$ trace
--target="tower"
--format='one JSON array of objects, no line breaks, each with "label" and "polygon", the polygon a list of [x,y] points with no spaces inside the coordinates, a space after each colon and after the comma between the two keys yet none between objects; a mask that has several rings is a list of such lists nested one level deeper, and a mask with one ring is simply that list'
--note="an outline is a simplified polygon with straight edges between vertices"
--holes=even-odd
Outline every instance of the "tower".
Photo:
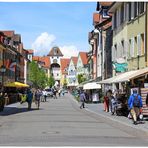
[{"label": "tower", "polygon": [[61,76],[60,69],[61,65],[60,64],[60,60],[62,56],[63,58],[63,55],[59,48],[60,47],[54,46],[50,51],[48,55],[46,56],[49,56],[51,64],[50,67],[50,72],[54,79],[55,79],[56,83],[57,84],[61,84],[59,83],[60,81],[60,74]]}]

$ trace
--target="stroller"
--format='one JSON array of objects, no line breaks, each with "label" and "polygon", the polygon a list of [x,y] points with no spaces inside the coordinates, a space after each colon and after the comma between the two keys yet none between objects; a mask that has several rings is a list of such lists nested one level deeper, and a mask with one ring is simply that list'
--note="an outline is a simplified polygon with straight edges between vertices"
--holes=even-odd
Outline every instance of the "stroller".
[{"label": "stroller", "polygon": [[126,103],[126,99],[124,95],[120,95],[119,97],[118,95],[118,99],[117,97],[115,108],[115,112],[117,116],[128,116],[128,108]]}]

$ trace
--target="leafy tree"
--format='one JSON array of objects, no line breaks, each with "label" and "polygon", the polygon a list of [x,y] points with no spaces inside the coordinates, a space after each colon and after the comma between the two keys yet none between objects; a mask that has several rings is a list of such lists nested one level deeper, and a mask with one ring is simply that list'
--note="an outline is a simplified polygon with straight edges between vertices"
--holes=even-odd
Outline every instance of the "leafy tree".
[{"label": "leafy tree", "polygon": [[86,77],[82,74],[78,74],[78,82],[79,84],[85,81],[86,81]]},{"label": "leafy tree", "polygon": [[55,83],[55,81],[53,77],[51,75],[48,79],[47,84],[48,86],[52,87]]},{"label": "leafy tree", "polygon": [[67,85],[67,81],[65,77],[64,79],[63,86],[66,87]]},{"label": "leafy tree", "polygon": [[35,61],[31,61],[33,62],[29,63],[29,80],[32,82],[34,87],[37,88],[45,88],[47,81],[47,77],[45,73],[42,69],[38,67],[38,65]]}]

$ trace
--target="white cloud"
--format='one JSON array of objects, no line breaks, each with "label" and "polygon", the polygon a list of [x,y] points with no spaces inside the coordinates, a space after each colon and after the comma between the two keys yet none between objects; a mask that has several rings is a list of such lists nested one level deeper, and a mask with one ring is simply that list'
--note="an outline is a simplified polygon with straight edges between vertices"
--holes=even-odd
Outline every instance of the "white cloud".
[{"label": "white cloud", "polygon": [[59,47],[61,51],[64,56],[62,57],[67,58],[71,58],[71,56],[78,56],[79,51],[78,51],[77,47],[72,45],[68,46],[64,45],[66,46],[60,47]]},{"label": "white cloud", "polygon": [[35,53],[35,55],[41,55],[39,56],[47,55],[49,52],[51,48],[51,46],[54,42],[56,38],[54,35],[50,34],[49,34],[46,32],[42,33],[41,34],[41,35],[36,38],[36,39],[32,44],[32,49],[34,49]]}]

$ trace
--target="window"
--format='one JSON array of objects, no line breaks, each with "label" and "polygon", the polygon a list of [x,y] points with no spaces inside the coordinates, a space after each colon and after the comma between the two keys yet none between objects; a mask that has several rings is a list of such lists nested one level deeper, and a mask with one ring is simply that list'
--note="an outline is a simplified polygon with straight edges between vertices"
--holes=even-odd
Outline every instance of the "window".
[{"label": "window", "polygon": [[124,40],[121,41],[122,51],[122,56],[125,56],[125,52],[124,45]]},{"label": "window", "polygon": [[117,10],[114,14],[114,28],[118,27],[117,26]]},{"label": "window", "polygon": [[137,35],[137,55],[141,55],[141,35],[139,35],[141,34]]},{"label": "window", "polygon": [[115,60],[117,57],[117,45],[115,45],[114,48],[115,56]]},{"label": "window", "polygon": [[141,35],[141,54],[143,55],[145,52],[145,46],[144,45],[145,41],[144,37],[144,33],[142,34]]},{"label": "window", "polygon": [[131,38],[130,43],[130,57],[134,57],[134,38]]},{"label": "window", "polygon": [[138,13],[138,2],[134,2],[134,18],[137,17]]},{"label": "window", "polygon": [[121,23],[120,21],[121,25],[124,21],[124,2],[121,7],[120,16],[121,21],[120,19]]},{"label": "window", "polygon": [[138,36],[134,37],[134,55],[135,57],[135,53],[138,52],[138,48],[136,47],[138,47],[137,44],[138,46],[137,41],[137,37]]},{"label": "window", "polygon": [[139,2],[138,5],[138,10],[139,14],[143,13],[144,11],[144,2]]},{"label": "window", "polygon": [[129,2],[129,3],[128,7],[129,5],[128,10],[129,8],[128,13],[129,11],[128,21],[132,20],[131,19],[131,2]]}]

